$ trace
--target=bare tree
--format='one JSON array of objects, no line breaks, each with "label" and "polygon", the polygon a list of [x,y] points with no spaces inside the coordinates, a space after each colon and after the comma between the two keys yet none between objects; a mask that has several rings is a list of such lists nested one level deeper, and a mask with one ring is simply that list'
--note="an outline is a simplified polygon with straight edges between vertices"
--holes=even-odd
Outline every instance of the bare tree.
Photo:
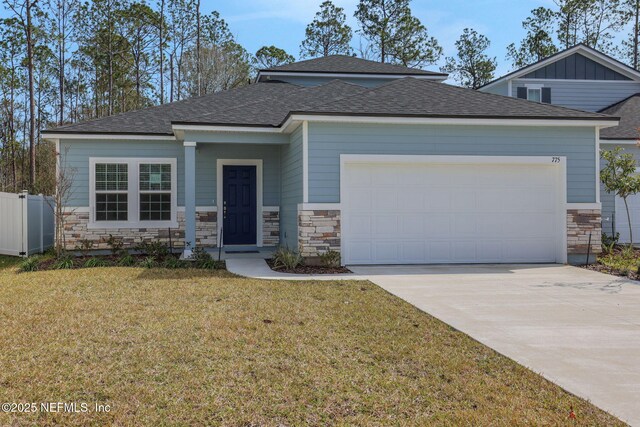
[{"label": "bare tree", "polygon": [[56,153],[57,161],[55,191],[53,199],[47,199],[51,206],[54,212],[55,222],[55,250],[58,257],[66,250],[66,235],[65,231],[67,216],[74,213],[76,209],[71,209],[67,206],[73,195],[73,183],[77,170],[67,164],[67,156],[70,146],[65,146],[63,155],[59,152]]}]

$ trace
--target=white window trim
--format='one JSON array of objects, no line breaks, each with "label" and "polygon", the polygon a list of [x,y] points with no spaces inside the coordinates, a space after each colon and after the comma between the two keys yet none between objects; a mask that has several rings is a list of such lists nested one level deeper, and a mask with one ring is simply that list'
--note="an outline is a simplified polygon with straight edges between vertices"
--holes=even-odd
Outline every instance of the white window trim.
[{"label": "white window trim", "polygon": [[[223,166],[231,165],[234,166],[256,166],[256,247],[263,247],[263,161],[263,159],[217,159],[216,166],[216,186],[217,212],[223,212]],[[221,236],[221,231],[224,220],[220,215],[217,224],[217,236]],[[219,242],[220,246],[225,246],[223,242]]]},{"label": "white window trim", "polygon": [[525,84],[525,86],[527,90],[527,100],[533,101],[530,97],[530,95],[529,95],[531,91],[538,91],[539,93],[539,100],[533,102],[538,102],[542,103],[542,89],[544,86],[544,84]]},{"label": "white window trim", "polygon": [[[113,158],[91,157],[89,160],[89,198],[90,200],[88,229],[110,229],[143,228],[178,228],[177,215],[177,158]],[[95,185],[95,166],[99,163],[116,163],[128,165],[128,221],[95,221],[96,194]],[[140,164],[171,164],[171,220],[167,221],[140,221],[139,216],[139,170]]]}]

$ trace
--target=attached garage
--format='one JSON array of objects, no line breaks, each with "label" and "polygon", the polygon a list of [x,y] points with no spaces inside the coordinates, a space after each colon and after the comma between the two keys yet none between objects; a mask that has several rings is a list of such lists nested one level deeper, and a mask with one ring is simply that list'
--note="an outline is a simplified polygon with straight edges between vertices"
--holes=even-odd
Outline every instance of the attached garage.
[{"label": "attached garage", "polygon": [[525,263],[566,262],[566,184],[565,157],[427,156],[341,155],[342,250],[345,264],[427,264],[450,263]]}]

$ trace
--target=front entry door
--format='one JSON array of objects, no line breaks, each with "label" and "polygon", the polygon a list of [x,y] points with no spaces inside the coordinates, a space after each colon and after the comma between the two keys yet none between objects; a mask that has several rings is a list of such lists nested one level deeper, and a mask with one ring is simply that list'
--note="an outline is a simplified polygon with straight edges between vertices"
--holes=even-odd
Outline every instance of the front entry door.
[{"label": "front entry door", "polygon": [[256,166],[230,166],[223,166],[223,240],[225,245],[257,245],[257,218],[256,211],[257,207],[256,192]]}]

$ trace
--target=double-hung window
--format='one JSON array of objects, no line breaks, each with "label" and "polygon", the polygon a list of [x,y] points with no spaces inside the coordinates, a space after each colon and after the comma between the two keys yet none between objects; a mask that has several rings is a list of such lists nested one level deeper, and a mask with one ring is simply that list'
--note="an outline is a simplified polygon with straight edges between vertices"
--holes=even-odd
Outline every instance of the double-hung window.
[{"label": "double-hung window", "polygon": [[160,221],[167,221],[171,220],[172,206],[171,200],[172,182],[172,165],[167,163],[141,163],[139,166],[139,204],[140,202],[139,217],[140,221],[147,221],[151,220]]},{"label": "double-hung window", "polygon": [[124,163],[96,163],[95,168],[95,221],[128,221],[128,164]]},{"label": "double-hung window", "polygon": [[527,99],[531,101],[537,102],[541,102],[542,100],[541,91],[543,90],[540,88],[527,88]]},{"label": "double-hung window", "polygon": [[177,191],[176,184],[177,164],[175,158],[90,158],[90,228],[116,228],[177,227]]}]

